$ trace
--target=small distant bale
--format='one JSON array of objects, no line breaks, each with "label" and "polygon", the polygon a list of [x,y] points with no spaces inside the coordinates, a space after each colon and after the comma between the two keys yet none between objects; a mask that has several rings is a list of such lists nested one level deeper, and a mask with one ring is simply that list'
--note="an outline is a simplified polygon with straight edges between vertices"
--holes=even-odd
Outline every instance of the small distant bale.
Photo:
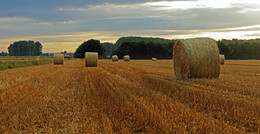
[{"label": "small distant bale", "polygon": [[36,56],[35,59],[36,60],[40,60],[40,56]]},{"label": "small distant bale", "polygon": [[124,61],[130,61],[130,56],[129,55],[125,55],[123,58]]},{"label": "small distant bale", "polygon": [[86,52],[85,55],[85,67],[97,67],[98,61],[98,53],[96,52]]},{"label": "small distant bale", "polygon": [[118,56],[117,55],[113,55],[111,59],[112,59],[113,62],[117,62],[118,60]]},{"label": "small distant bale", "polygon": [[225,56],[223,55],[219,55],[220,59],[221,66],[222,65],[226,64],[225,63]]},{"label": "small distant bale", "polygon": [[194,38],[196,39],[191,39],[179,40],[175,43],[173,56],[174,68],[175,75],[177,79],[200,78],[218,78],[220,74],[220,64],[219,49],[217,44],[213,39],[207,38]]},{"label": "small distant bale", "polygon": [[152,58],[152,61],[157,61],[157,58]]},{"label": "small distant bale", "polygon": [[54,54],[54,65],[63,65],[64,63],[64,54]]}]

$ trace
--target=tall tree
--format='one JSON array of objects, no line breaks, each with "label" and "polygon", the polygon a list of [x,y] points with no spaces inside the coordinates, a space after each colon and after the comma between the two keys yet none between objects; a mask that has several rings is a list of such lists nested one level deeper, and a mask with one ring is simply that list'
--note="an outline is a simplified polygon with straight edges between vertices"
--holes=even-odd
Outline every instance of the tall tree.
[{"label": "tall tree", "polygon": [[28,41],[19,41],[15,42],[8,47],[9,55],[12,56],[38,56],[42,54],[42,47],[43,47],[41,43],[40,42]]},{"label": "tall tree", "polygon": [[103,46],[101,45],[99,40],[90,39],[90,40],[83,42],[77,49],[74,54],[74,57],[79,58],[84,58],[85,56],[85,52],[98,52],[98,55],[103,56],[105,56],[105,50]]},{"label": "tall tree", "polygon": [[111,56],[112,54],[113,49],[114,45],[113,43],[105,42],[100,44],[105,48],[106,55],[109,56],[107,55]]},{"label": "tall tree", "polygon": [[131,55],[129,56],[133,59],[150,59],[153,57],[155,57],[161,59],[172,59],[173,52],[173,48],[174,42],[165,43],[161,43],[147,42],[142,41],[140,42],[123,42],[121,46],[116,50],[112,53],[119,56],[119,58],[121,58],[125,55]]}]

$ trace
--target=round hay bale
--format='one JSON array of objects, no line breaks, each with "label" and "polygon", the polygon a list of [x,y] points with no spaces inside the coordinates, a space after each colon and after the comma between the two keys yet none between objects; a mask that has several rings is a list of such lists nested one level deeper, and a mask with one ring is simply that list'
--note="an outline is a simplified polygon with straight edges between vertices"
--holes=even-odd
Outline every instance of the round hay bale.
[{"label": "round hay bale", "polygon": [[152,58],[152,61],[157,61],[157,58]]},{"label": "round hay bale", "polygon": [[118,56],[117,55],[113,55],[111,59],[112,59],[113,62],[117,62],[118,60]]},{"label": "round hay bale", "polygon": [[130,56],[129,55],[125,55],[123,58],[124,61],[130,61]]},{"label": "round hay bale", "polygon": [[212,39],[208,38],[194,38],[196,39],[191,39],[179,40],[175,43],[173,56],[174,58],[174,69],[175,75],[177,79],[199,78],[218,78],[220,73],[219,51],[217,43]]},{"label": "round hay bale", "polygon": [[36,60],[40,60],[40,56],[36,56]]},{"label": "round hay bale", "polygon": [[98,61],[98,53],[96,52],[86,52],[85,55],[85,67],[97,67]]},{"label": "round hay bale", "polygon": [[63,65],[64,63],[64,54],[54,54],[54,65]]},{"label": "round hay bale", "polygon": [[31,59],[36,60],[40,60],[40,56],[35,56]]},{"label": "round hay bale", "polygon": [[223,65],[224,65],[225,61],[225,56],[223,55],[219,55],[220,59],[220,64]]}]

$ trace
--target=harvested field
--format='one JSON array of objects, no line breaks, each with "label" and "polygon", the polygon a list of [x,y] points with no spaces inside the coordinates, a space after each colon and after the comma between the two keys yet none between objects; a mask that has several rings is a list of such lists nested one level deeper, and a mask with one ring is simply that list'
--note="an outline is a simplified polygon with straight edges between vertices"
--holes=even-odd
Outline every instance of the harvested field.
[{"label": "harvested field", "polygon": [[17,59],[9,60],[8,58],[7,60],[3,59],[5,60],[0,60],[0,61],[4,62],[13,61],[27,61],[29,60]]},{"label": "harvested field", "polygon": [[71,133],[260,133],[260,61],[255,60],[241,61],[232,61],[226,60],[225,65],[220,68],[221,73],[219,79],[199,79],[177,80],[174,75],[173,60],[159,60],[156,62],[149,60],[131,60],[131,62],[117,61],[119,62],[111,62],[111,60],[99,60],[98,67],[92,68],[86,68],[84,60],[72,60],[66,62],[66,66],[56,66],[51,64],[0,71],[0,133]]}]

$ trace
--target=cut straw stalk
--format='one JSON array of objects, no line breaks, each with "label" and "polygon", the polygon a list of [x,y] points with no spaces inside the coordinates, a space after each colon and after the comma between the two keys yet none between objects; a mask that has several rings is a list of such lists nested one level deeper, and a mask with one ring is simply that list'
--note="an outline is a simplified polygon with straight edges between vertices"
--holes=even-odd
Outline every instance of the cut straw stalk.
[{"label": "cut straw stalk", "polygon": [[117,62],[118,60],[118,56],[117,55],[113,55],[111,59],[112,59],[113,62]]},{"label": "cut straw stalk", "polygon": [[126,55],[123,57],[124,61],[130,61],[130,56],[128,55]]},{"label": "cut straw stalk", "polygon": [[194,38],[196,39],[191,39],[179,40],[175,43],[173,56],[174,58],[174,69],[175,75],[177,79],[199,78],[218,78],[220,73],[219,51],[217,43],[212,39],[208,38]]},{"label": "cut straw stalk", "polygon": [[96,52],[86,52],[85,55],[85,66],[88,67],[97,67],[98,61],[98,53]]},{"label": "cut straw stalk", "polygon": [[224,65],[225,63],[225,56],[224,55],[220,55],[220,61],[221,65]]},{"label": "cut straw stalk", "polygon": [[64,54],[54,54],[54,65],[63,65],[64,63]]}]

